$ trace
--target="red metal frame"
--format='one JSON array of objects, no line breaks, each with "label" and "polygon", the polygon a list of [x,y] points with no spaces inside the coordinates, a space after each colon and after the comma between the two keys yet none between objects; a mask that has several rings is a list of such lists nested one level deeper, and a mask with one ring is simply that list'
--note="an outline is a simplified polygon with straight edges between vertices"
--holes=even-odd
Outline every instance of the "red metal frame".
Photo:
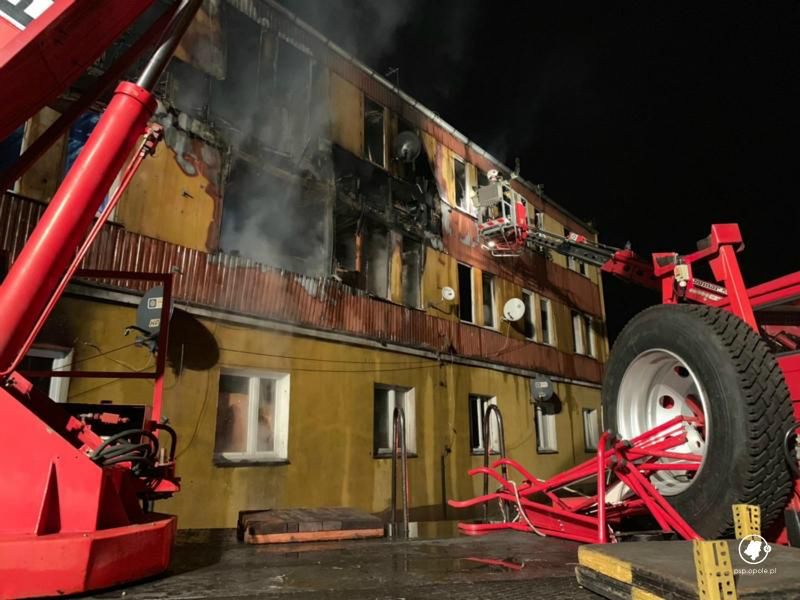
[{"label": "red metal frame", "polygon": [[[677,534],[684,539],[700,539],[698,535],[680,516],[649,481],[650,476],[658,470],[683,471],[699,469],[701,457],[695,454],[670,452],[671,449],[686,443],[685,423],[696,421],[695,417],[677,417],[629,441],[612,438],[608,433],[601,434],[597,456],[546,481],[538,479],[515,461],[505,458],[495,461],[491,468],[482,467],[471,470],[470,475],[488,475],[499,483],[498,491],[463,501],[448,501],[453,508],[464,508],[499,502],[517,509],[517,518],[506,522],[459,523],[459,529],[467,534],[476,535],[502,529],[513,529],[589,543],[604,543],[609,542],[610,530],[628,517],[650,513],[664,532]],[[561,495],[578,484],[586,484],[593,479],[596,491],[595,495]],[[510,467],[522,477],[523,483],[517,484],[497,471],[500,467]],[[608,488],[624,486],[628,489],[621,499],[615,502],[608,501]],[[539,500],[544,495],[548,501]]]}]

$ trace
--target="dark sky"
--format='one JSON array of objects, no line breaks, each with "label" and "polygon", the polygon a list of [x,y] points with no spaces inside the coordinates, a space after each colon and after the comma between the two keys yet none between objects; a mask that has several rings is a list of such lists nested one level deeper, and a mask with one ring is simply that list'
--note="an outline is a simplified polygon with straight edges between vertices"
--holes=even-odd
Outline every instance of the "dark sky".
[{"label": "dark sky", "polygon": [[[600,229],[602,242],[620,246],[630,239],[635,251],[691,251],[713,222],[740,222],[747,247],[741,259],[746,281],[753,284],[800,268],[800,253],[792,246],[800,237],[798,169],[800,126],[800,2],[622,2],[585,5],[569,2],[480,2],[473,0],[405,0],[283,0],[286,5],[381,73],[399,66],[400,86],[509,165],[519,156],[524,178],[544,185],[547,195]],[[612,336],[637,310],[658,299],[627,284],[606,278],[607,313]]]}]

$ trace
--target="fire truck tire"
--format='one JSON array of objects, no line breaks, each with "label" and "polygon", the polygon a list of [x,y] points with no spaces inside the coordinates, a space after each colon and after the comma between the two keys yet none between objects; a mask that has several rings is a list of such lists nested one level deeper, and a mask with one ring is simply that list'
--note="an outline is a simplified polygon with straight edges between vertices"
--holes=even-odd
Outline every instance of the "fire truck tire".
[{"label": "fire truck tire", "polygon": [[[659,367],[650,367],[650,373],[637,379],[635,371],[641,365],[645,372],[659,357],[677,357],[685,367],[673,367],[685,378],[689,372],[702,396],[707,428],[700,429],[704,434],[704,456],[701,468],[689,481],[686,488],[665,496],[687,522],[705,539],[730,536],[733,528],[732,505],[738,503],[758,504],[762,512],[762,530],[774,521],[784,509],[792,488],[792,480],[782,449],[783,435],[792,425],[793,408],[783,374],[768,346],[754,330],[738,317],[725,310],[699,305],[660,305],[644,310],[630,321],[616,340],[607,365],[602,394],[604,428],[630,439],[643,431],[631,431],[630,412],[640,410],[649,416],[658,413],[646,408],[647,398],[663,394],[664,386],[651,375]],[[631,393],[631,382],[640,386],[641,393]],[[644,420],[647,430],[655,424]]]}]

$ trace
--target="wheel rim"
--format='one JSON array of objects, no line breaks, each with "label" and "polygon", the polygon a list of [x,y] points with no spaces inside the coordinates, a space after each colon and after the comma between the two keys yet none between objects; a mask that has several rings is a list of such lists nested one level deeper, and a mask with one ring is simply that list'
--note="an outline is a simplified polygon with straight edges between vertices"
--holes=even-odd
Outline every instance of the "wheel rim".
[{"label": "wheel rim", "polygon": [[[661,349],[653,349],[640,354],[630,363],[623,376],[618,395],[616,420],[620,435],[625,439],[631,439],[680,415],[690,417],[703,415],[703,425],[686,423],[687,442],[669,450],[676,453],[699,454],[703,456],[700,467],[696,472],[678,471],[654,471],[651,481],[662,495],[669,496],[682,493],[692,485],[703,466],[710,433],[709,413],[704,388],[688,364],[675,353]],[[664,458],[658,462],[669,463],[677,460]]]}]

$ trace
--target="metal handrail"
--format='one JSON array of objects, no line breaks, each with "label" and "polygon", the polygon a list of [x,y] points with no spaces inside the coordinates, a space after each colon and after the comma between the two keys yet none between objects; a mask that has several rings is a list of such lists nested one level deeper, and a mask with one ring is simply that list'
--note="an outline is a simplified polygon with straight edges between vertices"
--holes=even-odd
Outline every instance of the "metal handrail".
[{"label": "metal handrail", "polygon": [[398,406],[394,408],[393,417],[392,440],[392,466],[391,470],[392,478],[391,508],[393,536],[397,530],[397,508],[396,489],[397,485],[396,466],[399,445],[400,452],[403,502],[403,535],[407,537],[409,529],[409,495],[406,438],[405,416],[403,408]]},{"label": "metal handrail", "polygon": [[[482,427],[484,451],[484,468],[488,469],[489,465],[489,456],[491,451],[490,426],[490,416],[494,413],[498,426],[498,436],[500,455],[502,459],[506,458],[506,453],[504,437],[504,426],[501,412],[498,406],[493,404],[488,404],[484,412],[482,422]],[[489,476],[485,471],[483,485],[483,494],[488,496]],[[504,522],[508,522],[508,516],[504,503],[501,507]],[[501,464],[502,477],[507,480],[507,468],[505,464]],[[488,522],[488,504],[484,504],[484,522]]]}]

